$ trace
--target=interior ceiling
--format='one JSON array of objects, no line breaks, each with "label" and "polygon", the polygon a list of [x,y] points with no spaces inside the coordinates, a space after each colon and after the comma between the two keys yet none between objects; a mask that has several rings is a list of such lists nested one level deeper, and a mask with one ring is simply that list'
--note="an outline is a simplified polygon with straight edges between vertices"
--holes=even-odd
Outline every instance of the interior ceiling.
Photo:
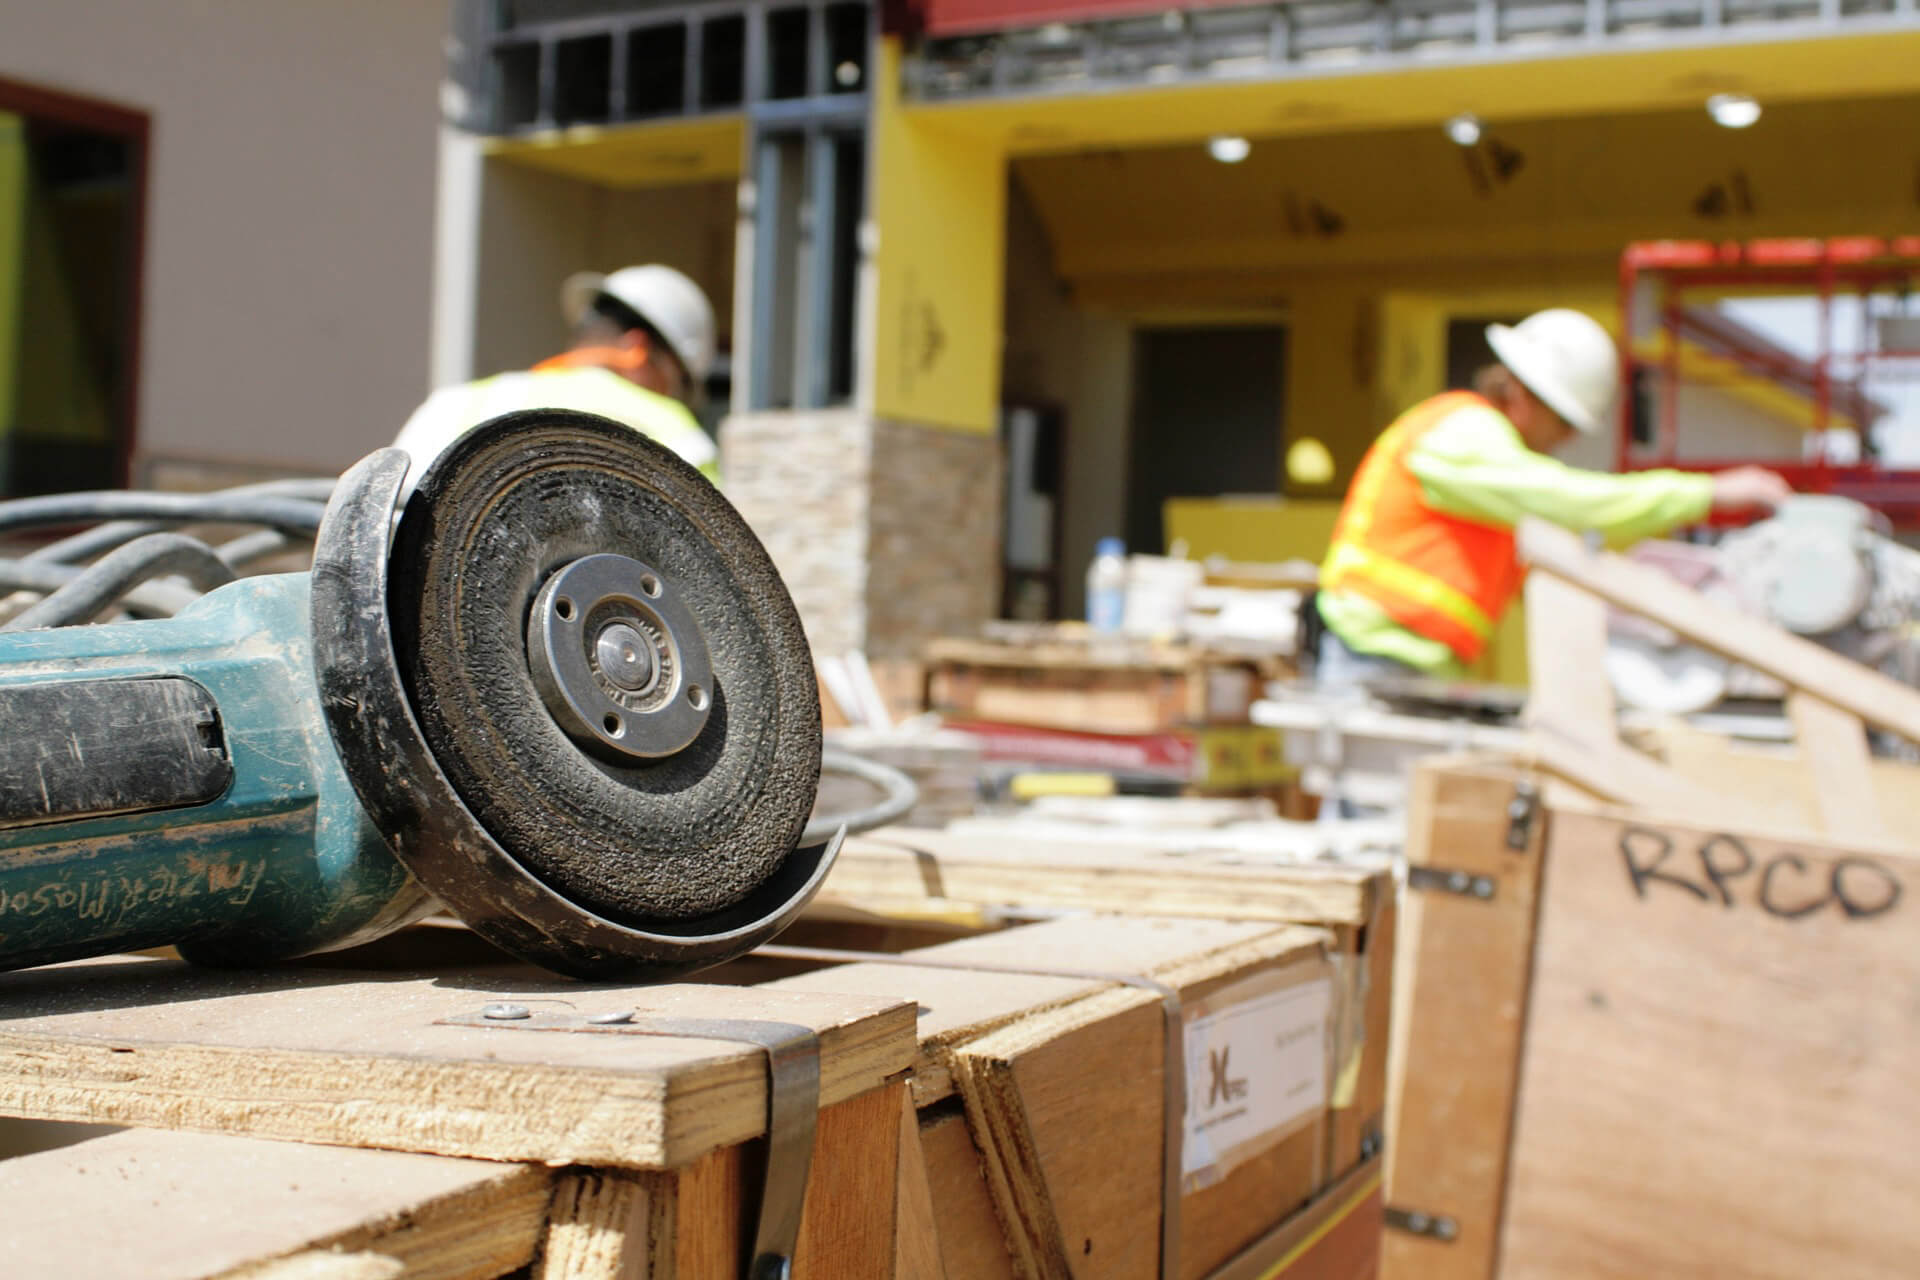
[{"label": "interior ceiling", "polygon": [[1890,234],[1920,221],[1920,96],[1778,105],[1749,130],[1723,130],[1701,109],[1551,120],[1488,121],[1475,148],[1455,146],[1438,127],[1253,139],[1251,154],[1241,164],[1220,164],[1198,143],[1015,159],[1014,174],[1047,229],[1057,269],[1067,280],[1104,274],[1293,264],[1410,252],[1472,256],[1518,242],[1557,244],[1565,252],[1616,253],[1627,238],[1724,238],[1784,234]]}]

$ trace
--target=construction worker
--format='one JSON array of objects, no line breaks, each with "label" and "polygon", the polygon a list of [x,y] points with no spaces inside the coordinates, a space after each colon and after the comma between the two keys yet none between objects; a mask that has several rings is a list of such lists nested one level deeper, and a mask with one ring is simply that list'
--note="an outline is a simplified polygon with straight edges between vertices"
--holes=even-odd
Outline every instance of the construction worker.
[{"label": "construction worker", "polygon": [[1599,323],[1576,311],[1554,308],[1485,332],[1498,361],[1481,372],[1474,392],[1447,392],[1413,407],[1387,428],[1365,456],[1343,506],[1320,578],[1316,685],[1338,691],[1390,676],[1458,677],[1480,655],[1523,578],[1513,528],[1523,516],[1537,516],[1578,532],[1596,531],[1616,547],[1698,521],[1714,511],[1772,508],[1791,495],[1789,484],[1775,473],[1752,465],[1710,475],[1662,469],[1622,475],[1575,469],[1546,456],[1581,433],[1600,432],[1621,376],[1615,343]]},{"label": "construction worker", "polygon": [[466,431],[505,412],[534,408],[582,409],[626,424],[670,449],[717,483],[717,449],[690,411],[714,362],[715,314],[704,292],[689,277],[664,265],[640,265],[606,274],[583,272],[568,278],[562,286],[562,308],[574,334],[572,348],[525,371],[504,373],[436,391],[416,410],[393,443],[411,454],[407,493],[432,460]]}]

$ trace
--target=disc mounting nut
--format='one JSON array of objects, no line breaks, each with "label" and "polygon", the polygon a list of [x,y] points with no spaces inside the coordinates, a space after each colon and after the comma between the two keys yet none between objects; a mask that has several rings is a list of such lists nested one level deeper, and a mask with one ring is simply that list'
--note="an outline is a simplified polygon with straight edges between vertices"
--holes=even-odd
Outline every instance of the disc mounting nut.
[{"label": "disc mounting nut", "polygon": [[707,647],[698,622],[666,577],[638,560],[618,554],[594,554],[577,559],[552,573],[535,597],[526,629],[530,676],[557,724],[580,745],[616,761],[659,759],[687,748],[703,730],[711,710],[713,679]]}]

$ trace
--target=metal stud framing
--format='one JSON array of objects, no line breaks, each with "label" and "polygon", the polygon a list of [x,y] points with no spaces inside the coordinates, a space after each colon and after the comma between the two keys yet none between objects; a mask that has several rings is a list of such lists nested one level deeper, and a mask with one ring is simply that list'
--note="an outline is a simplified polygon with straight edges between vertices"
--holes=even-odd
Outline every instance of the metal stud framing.
[{"label": "metal stud framing", "polygon": [[1331,70],[1380,71],[1404,66],[1707,42],[1759,35],[1773,39],[1911,25],[1916,0],[1289,0],[1280,4],[1190,10],[1075,24],[1059,24],[925,41],[906,65],[908,94],[927,101],[1105,91],[1148,84],[1205,83],[1245,78],[1276,79]]}]

